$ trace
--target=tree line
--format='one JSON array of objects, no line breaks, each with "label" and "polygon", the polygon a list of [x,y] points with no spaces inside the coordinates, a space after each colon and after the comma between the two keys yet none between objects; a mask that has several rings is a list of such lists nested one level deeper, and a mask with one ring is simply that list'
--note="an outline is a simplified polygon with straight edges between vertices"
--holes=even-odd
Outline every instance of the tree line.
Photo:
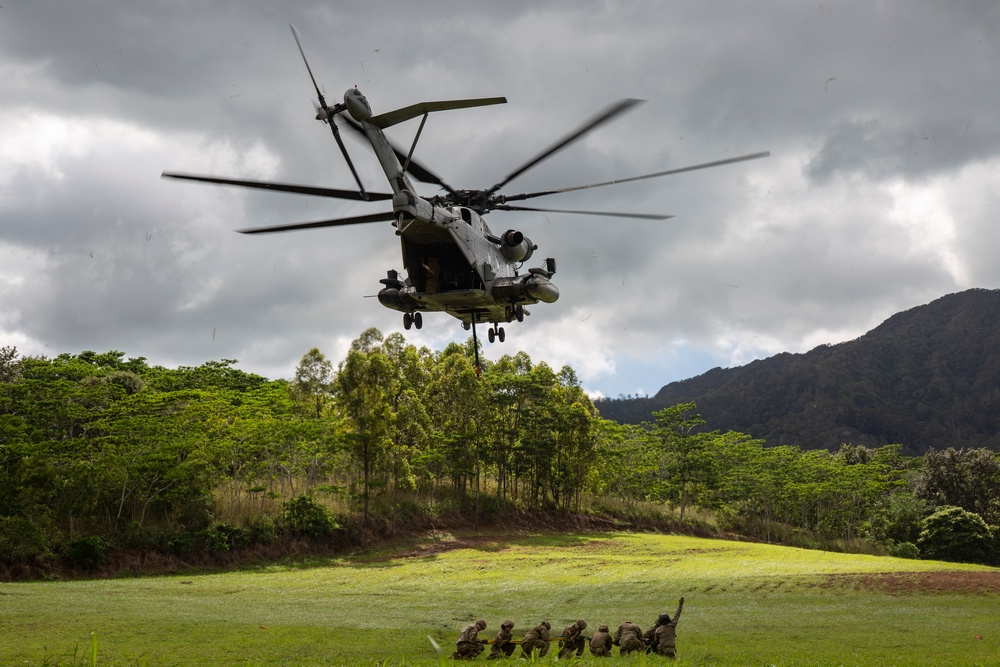
[{"label": "tree line", "polygon": [[[874,449],[846,444],[835,452],[769,446],[742,433],[709,431],[692,403],[658,410],[652,422],[625,426],[600,417],[571,367],[555,370],[522,352],[485,363],[481,378],[474,367],[472,341],[435,351],[408,344],[403,336],[369,329],[356,339],[337,367],[316,348],[305,353],[292,380],[272,380],[236,369],[234,359],[169,369],[118,352],[62,354],[52,358],[21,357],[9,346],[0,353],[0,563],[63,562],[76,567],[98,566],[115,550],[152,550],[182,555],[220,552],[299,537],[335,540],[354,527],[399,526],[447,514],[474,519],[515,511],[552,511],[566,514],[609,513],[628,518],[673,507],[681,524],[712,518],[720,528],[805,546],[881,545],[901,555],[932,555],[985,562],[997,559],[995,524],[1000,523],[1000,467],[992,451],[981,449],[931,451],[919,458],[904,457],[898,444]],[[951,554],[924,537],[929,520],[945,511],[949,535],[964,521],[966,553]]]}]

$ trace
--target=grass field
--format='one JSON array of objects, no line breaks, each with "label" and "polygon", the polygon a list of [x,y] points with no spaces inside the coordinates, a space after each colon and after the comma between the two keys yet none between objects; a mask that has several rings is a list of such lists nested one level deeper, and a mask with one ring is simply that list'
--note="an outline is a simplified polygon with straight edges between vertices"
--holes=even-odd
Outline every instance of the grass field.
[{"label": "grass field", "polygon": [[[661,611],[673,612],[680,596],[687,598],[678,631],[678,665],[1000,665],[1000,569],[843,554],[677,536],[622,534],[505,537],[469,534],[411,544],[404,549],[300,565],[227,573],[106,580],[0,584],[0,665],[87,665],[92,633],[96,633],[99,666],[136,665],[433,665],[438,661],[427,635],[450,653],[461,627],[481,616],[490,624],[483,636],[491,637],[505,617],[514,620],[516,637],[543,619],[551,620],[555,634],[578,617],[614,627],[630,619],[645,629]],[[602,661],[586,656],[580,664],[666,664],[658,656],[633,656]]]}]

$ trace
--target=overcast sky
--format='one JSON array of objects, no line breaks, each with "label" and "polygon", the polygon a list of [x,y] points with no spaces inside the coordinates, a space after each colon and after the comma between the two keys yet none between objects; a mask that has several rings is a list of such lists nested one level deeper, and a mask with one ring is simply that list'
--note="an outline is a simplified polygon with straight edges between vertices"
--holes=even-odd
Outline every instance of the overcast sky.
[{"label": "overcast sky", "polygon": [[[454,0],[343,2],[1,1],[0,29],[0,342],[27,354],[117,350],[169,367],[238,358],[240,368],[274,378],[291,376],[303,353],[316,346],[337,363],[362,330],[402,331],[401,315],[371,298],[388,268],[402,269],[398,241],[388,223],[259,236],[239,235],[233,229],[386,211],[386,203],[360,203],[163,180],[163,170],[351,188],[353,181],[327,128],[314,119],[312,87],[287,25],[297,25],[315,74],[332,103],[357,84],[377,114],[421,101],[506,95],[507,105],[432,114],[421,136],[416,157],[456,188],[486,188],[615,99],[635,96],[647,102],[510,183],[507,194],[623,178],[769,149],[772,157],[710,170],[533,200],[531,205],[674,214],[666,223],[560,214],[493,212],[486,219],[495,232],[519,228],[539,246],[534,259],[557,258],[559,302],[534,306],[524,324],[507,325],[507,342],[485,346],[488,358],[523,350],[556,368],[569,363],[592,394],[654,394],[663,384],[756,359],[856,338],[893,314],[959,290],[1000,287],[1000,52],[1000,4],[993,2],[641,2],[471,2]],[[435,349],[468,336],[456,319],[432,314],[406,340]],[[345,140],[368,190],[388,191],[370,148],[349,135]],[[410,145],[418,120],[389,130],[397,144]]]}]

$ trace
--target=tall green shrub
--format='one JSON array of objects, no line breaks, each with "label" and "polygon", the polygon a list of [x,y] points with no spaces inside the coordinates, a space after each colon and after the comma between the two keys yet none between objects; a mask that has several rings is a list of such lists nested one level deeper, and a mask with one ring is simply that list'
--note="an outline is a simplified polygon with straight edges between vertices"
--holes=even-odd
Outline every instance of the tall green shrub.
[{"label": "tall green shrub", "polygon": [[923,526],[917,545],[923,558],[959,562],[985,563],[989,561],[993,538],[988,526],[979,515],[957,507],[949,506],[940,509],[923,521]]}]

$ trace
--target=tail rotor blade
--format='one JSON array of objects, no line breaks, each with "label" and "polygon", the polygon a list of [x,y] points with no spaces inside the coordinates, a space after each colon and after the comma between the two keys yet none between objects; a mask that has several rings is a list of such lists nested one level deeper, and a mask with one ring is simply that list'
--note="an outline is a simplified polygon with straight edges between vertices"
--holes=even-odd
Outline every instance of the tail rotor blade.
[{"label": "tail rotor blade", "polygon": [[345,106],[338,104],[332,108],[328,106],[326,99],[316,81],[301,44],[300,34],[293,24],[290,28],[301,56],[304,62],[318,98],[319,105],[323,113],[323,120],[329,124],[335,140],[357,184],[362,200],[368,200],[367,194],[339,133],[339,129],[336,124],[334,118],[336,114],[344,110]]}]

